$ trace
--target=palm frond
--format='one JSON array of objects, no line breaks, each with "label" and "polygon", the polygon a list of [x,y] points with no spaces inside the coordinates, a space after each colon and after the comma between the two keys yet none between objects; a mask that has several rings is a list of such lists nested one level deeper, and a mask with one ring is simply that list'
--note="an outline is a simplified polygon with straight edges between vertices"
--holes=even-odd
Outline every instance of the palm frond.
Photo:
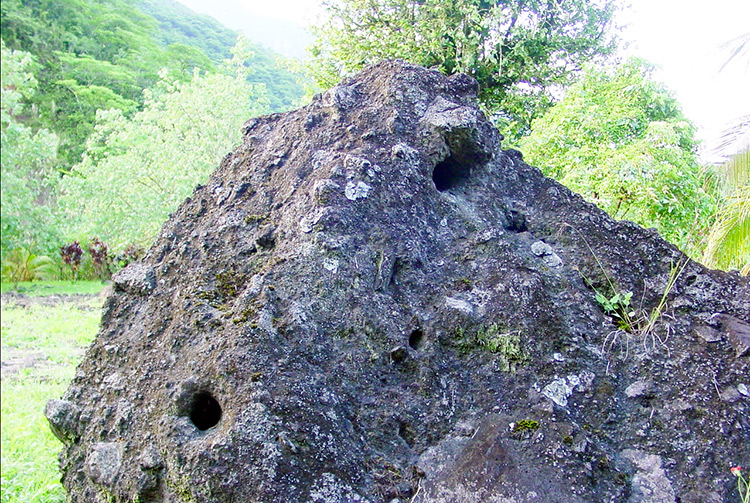
[{"label": "palm frond", "polygon": [[711,151],[712,155],[726,160],[739,153],[750,148],[750,114],[735,118],[722,133],[716,145]]},{"label": "palm frond", "polygon": [[730,53],[718,71],[723,71],[733,60],[739,56],[746,60],[746,66],[750,66],[750,32],[739,36],[721,45],[721,48],[726,50]]},{"label": "palm frond", "polygon": [[703,257],[704,265],[726,269],[735,268],[740,269],[745,273],[750,270],[750,184],[739,187],[729,198],[718,213],[716,220],[710,231]]}]

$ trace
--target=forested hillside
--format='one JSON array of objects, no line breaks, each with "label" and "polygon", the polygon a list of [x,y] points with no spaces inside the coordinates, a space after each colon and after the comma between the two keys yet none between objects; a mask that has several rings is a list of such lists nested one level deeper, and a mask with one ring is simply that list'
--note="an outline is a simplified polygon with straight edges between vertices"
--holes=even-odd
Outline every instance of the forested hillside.
[{"label": "forested hillside", "polygon": [[179,43],[200,48],[212,61],[217,62],[230,57],[229,49],[236,41],[237,33],[229,29],[210,17],[192,12],[187,7],[173,0],[140,0],[136,4],[140,10],[157,20],[159,28],[156,37],[159,43],[165,47],[175,43]]},{"label": "forested hillside", "polygon": [[[2,40],[2,255],[4,272],[19,270],[15,277],[32,278],[50,270],[34,266],[37,255],[60,259],[60,246],[77,241],[85,248],[99,238],[111,248],[104,254],[110,262],[115,252],[147,244],[166,215],[200,183],[239,140],[241,124],[252,116],[291,108],[302,96],[301,76],[290,72],[276,54],[243,38],[211,18],[198,15],[173,0],[7,0],[0,4]],[[77,275],[81,266],[74,261],[67,273]],[[64,273],[65,265],[58,262],[58,273]]]},{"label": "forested hillside", "polygon": [[[157,82],[161,69],[166,69],[170,78],[185,81],[191,78],[193,69],[213,70],[224,60],[231,57],[230,50],[239,35],[211,18],[198,15],[172,0],[43,0],[36,2],[6,0],[0,5],[2,38],[8,48],[29,52],[35,59],[34,74],[38,82],[38,91],[29,102],[29,114],[24,121],[33,127],[45,127],[60,137],[60,160],[65,169],[80,161],[87,139],[93,131],[96,110],[119,109],[127,115],[139,110],[143,104],[142,91]],[[290,72],[276,65],[274,55],[262,47],[250,46],[253,56],[246,61],[251,70],[248,81],[266,84],[271,111],[287,109],[302,95],[302,89]]]},{"label": "forested hillside", "polygon": [[[236,43],[238,33],[227,28],[212,18],[194,13],[181,4],[173,0],[141,0],[137,5],[143,12],[152,16],[159,22],[159,29],[156,35],[159,42],[166,47],[176,43],[199,48],[216,63],[231,57],[229,49]],[[248,61],[248,65],[254,70],[248,78],[252,82],[264,84],[267,88],[271,111],[280,111],[289,109],[299,99],[303,92],[299,80],[301,76],[290,72],[278,64],[279,56],[263,46],[251,44],[253,55]]]}]

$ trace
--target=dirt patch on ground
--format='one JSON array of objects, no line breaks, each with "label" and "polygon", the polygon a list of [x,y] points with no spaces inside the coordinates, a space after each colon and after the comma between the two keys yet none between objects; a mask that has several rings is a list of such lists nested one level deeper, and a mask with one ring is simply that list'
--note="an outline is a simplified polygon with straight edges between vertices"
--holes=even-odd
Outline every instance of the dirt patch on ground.
[{"label": "dirt patch on ground", "polygon": [[111,291],[111,286],[107,286],[98,294],[56,294],[44,296],[29,296],[23,293],[11,292],[3,293],[0,297],[3,306],[9,306],[25,308],[31,306],[54,306],[63,303],[75,303],[80,309],[84,310],[99,309],[91,306],[90,300],[98,298],[104,299]]},{"label": "dirt patch on ground", "polygon": [[2,352],[2,361],[0,364],[2,379],[6,379],[19,373],[24,369],[41,367],[55,365],[49,361],[49,356],[40,351],[32,349],[27,349],[8,347],[3,347]]},{"label": "dirt patch on ground", "polygon": [[[98,294],[57,294],[45,296],[31,296],[15,292],[2,293],[0,299],[3,309],[23,308],[24,309],[36,306],[51,307],[67,303],[74,304],[76,308],[82,311],[97,311],[101,309],[101,302],[109,293],[112,287],[108,287]],[[2,379],[14,377],[25,369],[39,369],[58,365],[49,359],[49,355],[44,352],[34,348],[18,348],[2,344],[2,349],[0,366]],[[83,356],[86,348],[80,348],[79,357]]]}]

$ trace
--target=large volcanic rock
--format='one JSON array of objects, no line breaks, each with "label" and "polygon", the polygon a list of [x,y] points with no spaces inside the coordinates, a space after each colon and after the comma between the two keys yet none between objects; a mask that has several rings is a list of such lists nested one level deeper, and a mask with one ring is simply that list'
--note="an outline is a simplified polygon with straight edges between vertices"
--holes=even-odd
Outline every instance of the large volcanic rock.
[{"label": "large volcanic rock", "polygon": [[[298,111],[251,120],[242,143],[172,216],[144,260],[121,271],[105,307],[102,327],[63,400],[51,400],[46,411],[54,432],[66,444],[61,456],[63,480],[71,502],[275,502],[279,503],[416,502],[733,502],[738,500],[730,465],[750,463],[749,281],[745,278],[703,268],[649,230],[614,220],[523,161],[519,152],[499,149],[501,138],[475,105],[476,82],[462,74],[452,77],[400,62],[387,62],[368,68]],[[602,311],[594,290],[608,297],[632,291],[630,326]],[[652,331],[643,318],[661,303],[673,270],[680,272]]]}]

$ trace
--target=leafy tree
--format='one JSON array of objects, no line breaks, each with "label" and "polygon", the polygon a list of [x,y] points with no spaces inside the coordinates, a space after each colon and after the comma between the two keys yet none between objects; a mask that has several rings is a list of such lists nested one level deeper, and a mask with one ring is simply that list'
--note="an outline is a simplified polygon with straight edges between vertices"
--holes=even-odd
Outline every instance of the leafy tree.
[{"label": "leafy tree", "polygon": [[[194,68],[213,72],[223,59],[228,58],[237,35],[211,18],[197,15],[178,3],[168,0],[4,0],[0,5],[0,25],[4,39],[10,48],[31,52],[41,66],[37,74],[39,91],[30,100],[29,105],[39,111],[32,126],[53,130],[62,141],[58,153],[63,168],[67,170],[81,160],[88,137],[93,133],[97,109],[119,108],[128,117],[143,106],[142,90],[154,86],[162,69],[167,67],[170,80],[189,81]],[[271,52],[256,46],[254,58],[247,64],[257,70],[248,76],[250,82],[266,83],[273,111],[288,109],[302,94],[302,89],[290,72],[278,67]]]},{"label": "leafy tree", "polygon": [[477,78],[480,88],[480,100],[511,140],[528,133],[533,119],[540,116],[553,102],[552,89],[569,83],[584,64],[613,53],[616,44],[610,34],[615,0],[452,0],[334,0],[327,6],[328,18],[317,29],[317,41],[312,48],[313,61],[311,71],[321,86],[328,87],[338,82],[342,76],[384,58],[400,58],[429,67],[436,67],[446,73],[465,72]]},{"label": "leafy tree", "polygon": [[68,166],[80,159],[85,147],[86,140],[94,130],[94,122],[97,110],[117,108],[127,114],[134,112],[138,107],[138,102],[123,97],[108,87],[95,84],[81,84],[77,79],[71,78],[54,81],[54,85],[42,100],[37,101],[42,107],[41,112],[49,117],[48,121],[55,130],[59,131],[61,143],[60,148],[60,157],[64,166]]},{"label": "leafy tree", "polygon": [[138,105],[143,87],[156,81],[159,64],[160,49],[150,36],[156,28],[156,21],[140,13],[130,2],[121,0],[39,0],[32,2],[8,0],[1,3],[2,15],[1,25],[4,38],[9,47],[30,52],[35,56],[40,66],[38,87],[40,92],[27,102],[40,112],[33,123],[34,127],[50,129],[61,139],[60,158],[65,169],[79,161],[87,138],[92,131],[97,109],[116,107],[127,113],[133,112]]},{"label": "leafy tree", "polygon": [[4,42],[0,40],[1,49],[2,97],[0,111],[0,164],[2,171],[2,182],[0,219],[2,230],[2,254],[4,259],[9,251],[24,248],[28,257],[29,250],[49,242],[55,234],[51,212],[45,202],[50,198],[56,183],[54,163],[58,140],[55,135],[45,130],[34,130],[25,124],[31,113],[23,105],[23,100],[33,97],[37,83],[33,74],[34,64],[33,59],[29,53],[7,49]]},{"label": "leafy tree", "polygon": [[[716,219],[711,227],[703,257],[704,263],[710,267],[719,267],[724,269],[737,268],[745,275],[750,274],[750,115],[745,115],[737,120],[736,124],[726,130],[722,137],[722,143],[717,149],[729,157],[718,169],[720,199]],[[734,61],[744,59],[746,67],[750,67],[750,33],[746,33],[726,43],[722,46],[730,52],[722,66],[722,70]]]},{"label": "leafy tree", "polygon": [[147,244],[154,236],[165,219],[192,191],[195,186],[204,181],[226,153],[241,140],[241,124],[249,118],[267,111],[267,101],[263,86],[248,84],[246,60],[251,56],[246,43],[241,42],[233,49],[234,58],[226,63],[223,73],[203,73],[196,71],[189,83],[169,79],[165,71],[154,89],[144,92],[145,108],[129,119],[120,109],[98,111],[96,130],[88,142],[83,161],[61,183],[60,205],[71,236],[96,235],[120,251],[133,242]]},{"label": "leafy tree", "polygon": [[645,226],[657,228],[663,236],[694,256],[699,254],[701,233],[713,210],[713,200],[703,189],[704,173],[697,161],[694,128],[683,115],[676,101],[664,87],[650,78],[651,67],[638,59],[615,67],[601,69],[589,68],[578,83],[570,87],[564,98],[533,124],[533,133],[521,142],[521,148],[530,162],[607,211],[612,217],[631,220]]},{"label": "leafy tree", "polygon": [[35,125],[53,130],[61,139],[60,155],[63,166],[67,168],[80,161],[88,136],[92,133],[97,109],[120,108],[127,116],[142,105],[142,90],[156,83],[161,68],[169,67],[172,77],[183,80],[190,79],[194,65],[200,68],[213,68],[213,63],[197,49],[185,46],[161,47],[155,37],[159,25],[154,18],[139,11],[134,2],[127,0],[37,0],[33,2],[7,0],[1,3],[3,35],[10,48],[26,50],[35,55],[42,69],[38,73],[40,91],[30,102],[39,112]]}]

